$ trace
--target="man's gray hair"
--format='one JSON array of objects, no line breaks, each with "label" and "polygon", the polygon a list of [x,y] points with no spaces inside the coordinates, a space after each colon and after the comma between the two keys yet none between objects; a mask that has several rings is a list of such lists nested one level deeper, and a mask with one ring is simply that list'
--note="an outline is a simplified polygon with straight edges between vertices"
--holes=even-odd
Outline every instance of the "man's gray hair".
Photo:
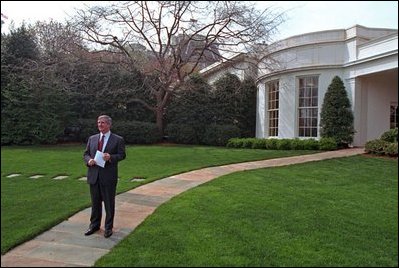
[{"label": "man's gray hair", "polygon": [[106,115],[101,115],[97,118],[100,119],[104,119],[108,122],[111,127],[112,124],[112,118],[110,116]]}]

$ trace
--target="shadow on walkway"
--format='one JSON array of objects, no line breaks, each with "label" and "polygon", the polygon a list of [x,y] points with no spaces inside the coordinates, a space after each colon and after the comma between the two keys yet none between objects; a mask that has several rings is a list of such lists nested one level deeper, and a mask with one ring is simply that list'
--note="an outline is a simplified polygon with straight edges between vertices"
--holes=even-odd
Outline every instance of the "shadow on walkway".
[{"label": "shadow on walkway", "polygon": [[116,196],[116,212],[113,235],[107,239],[103,237],[103,229],[90,236],[84,236],[84,232],[87,228],[91,209],[87,208],[31,240],[11,250],[1,257],[1,267],[86,267],[93,266],[97,259],[106,254],[121,240],[130,233],[153,212],[160,205],[175,196],[187,190],[223,175],[239,171],[269,167],[282,166],[307,162],[355,155],[365,153],[363,148],[348,149],[298,156],[242,163],[206,168],[175,175],[146,184]]}]

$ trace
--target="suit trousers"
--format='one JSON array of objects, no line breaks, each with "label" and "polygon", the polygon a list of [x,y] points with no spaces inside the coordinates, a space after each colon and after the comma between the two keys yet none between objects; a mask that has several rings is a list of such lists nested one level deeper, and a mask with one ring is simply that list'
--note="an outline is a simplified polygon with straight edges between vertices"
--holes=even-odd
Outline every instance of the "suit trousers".
[{"label": "suit trousers", "polygon": [[106,215],[105,220],[105,230],[112,230],[113,226],[115,211],[115,203],[116,187],[116,183],[106,184],[107,185],[102,184],[100,178],[98,178],[96,184],[90,184],[90,191],[92,206],[90,221],[90,227],[94,228],[98,228],[101,226],[102,210],[102,202],[104,202],[105,211]]}]

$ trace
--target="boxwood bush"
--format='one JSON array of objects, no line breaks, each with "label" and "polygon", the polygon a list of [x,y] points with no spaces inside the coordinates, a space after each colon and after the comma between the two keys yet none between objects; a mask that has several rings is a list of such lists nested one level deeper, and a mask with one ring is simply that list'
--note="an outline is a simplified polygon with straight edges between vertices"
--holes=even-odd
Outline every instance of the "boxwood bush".
[{"label": "boxwood bush", "polygon": [[395,129],[391,129],[385,132],[381,135],[380,139],[376,139],[368,141],[365,145],[365,149],[366,153],[374,154],[379,155],[385,155],[393,157],[397,157],[398,155],[398,130],[396,127]]},{"label": "boxwood bush", "polygon": [[315,139],[301,139],[297,138],[291,139],[280,139],[272,138],[268,139],[252,138],[232,138],[228,140],[228,141],[226,146],[232,148],[249,148],[256,149],[279,150],[336,150],[338,146],[334,138],[321,138],[319,141]]}]

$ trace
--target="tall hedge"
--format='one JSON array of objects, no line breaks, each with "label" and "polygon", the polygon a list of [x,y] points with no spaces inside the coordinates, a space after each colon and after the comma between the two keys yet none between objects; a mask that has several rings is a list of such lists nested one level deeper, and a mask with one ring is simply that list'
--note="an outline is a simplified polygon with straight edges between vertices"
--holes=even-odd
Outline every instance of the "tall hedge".
[{"label": "tall hedge", "polygon": [[184,139],[184,143],[200,143],[204,134],[206,126],[213,122],[216,108],[213,104],[211,97],[211,86],[207,83],[205,79],[195,73],[173,97],[167,111],[167,122],[172,126],[166,128],[167,135],[174,139],[182,140],[181,134],[178,139],[176,131],[181,127],[175,125],[181,125],[193,131],[189,131],[196,136]]},{"label": "tall hedge", "polygon": [[254,79],[250,78],[245,78],[241,85],[240,90],[238,97],[239,99],[239,114],[238,119],[239,123],[238,126],[241,132],[241,137],[255,137],[256,127],[256,114],[257,92],[257,87]]},{"label": "tall hedge", "polygon": [[36,44],[35,32],[23,25],[19,28],[11,31],[9,35],[3,35],[2,40],[1,63],[2,76],[1,97],[2,95],[1,108],[2,125],[1,134],[1,144],[23,144],[54,143],[57,141],[56,137],[63,129],[63,123],[68,109],[66,105],[67,99],[60,88],[54,82],[52,74],[48,67],[39,59],[40,51]]},{"label": "tall hedge", "polygon": [[213,84],[214,88],[213,93],[214,102],[217,108],[215,111],[215,117],[216,119],[214,123],[219,124],[229,125],[233,125],[238,126],[240,119],[240,101],[239,94],[241,90],[241,82],[239,78],[235,75],[230,73],[226,73]]},{"label": "tall hedge", "polygon": [[[61,49],[47,51],[40,41],[47,40],[49,47],[61,48],[66,42],[56,44],[57,40],[70,40],[64,36],[61,28],[57,28],[47,32],[40,32],[40,28],[24,25],[6,34],[2,34],[1,43],[1,132],[1,145],[18,144],[42,144],[55,143],[59,141],[80,141],[79,133],[85,131],[81,129],[74,135],[67,134],[68,129],[79,127],[81,119],[91,118],[95,120],[99,114],[108,114],[117,120],[129,122],[143,121],[154,122],[154,114],[133,100],[138,98],[148,101],[145,94],[149,92],[142,90],[144,76],[138,70],[125,70],[121,63],[109,64],[100,62],[97,52],[88,53],[81,50],[79,46],[68,47],[75,50],[66,52]],[[38,38],[45,33],[45,38]]]}]

